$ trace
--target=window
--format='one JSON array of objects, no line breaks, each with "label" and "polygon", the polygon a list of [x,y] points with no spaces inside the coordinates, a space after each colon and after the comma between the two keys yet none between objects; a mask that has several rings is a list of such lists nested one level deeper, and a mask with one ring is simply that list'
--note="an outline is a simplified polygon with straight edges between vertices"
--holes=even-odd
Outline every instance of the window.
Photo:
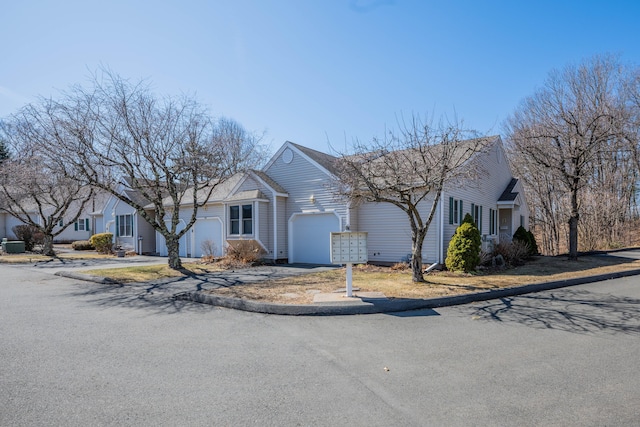
[{"label": "window", "polygon": [[64,225],[64,222],[62,218],[60,218],[58,222],[58,226],[61,227]]},{"label": "window", "polygon": [[461,224],[463,219],[463,201],[455,199],[451,197],[449,199],[449,224]]},{"label": "window", "polygon": [[489,209],[490,219],[489,217],[490,225],[490,230],[488,234],[493,235],[497,234],[497,210],[491,209]]},{"label": "window", "polygon": [[482,206],[480,206],[472,204],[471,209],[471,213],[474,221],[481,234],[482,234]]},{"label": "window", "polygon": [[[79,218],[74,224],[74,230],[77,231],[89,231],[89,219],[87,218]],[[62,218],[59,222],[59,225],[62,226]]]},{"label": "window", "polygon": [[253,208],[252,204],[247,204],[245,205],[240,205],[230,206],[229,210],[230,226],[230,235],[245,235],[253,233],[252,221],[253,219]]},{"label": "window", "polygon": [[121,215],[116,216],[116,231],[118,237],[133,237],[132,216],[133,215],[127,214]]},{"label": "window", "polygon": [[454,200],[454,211],[453,216],[454,220],[454,224],[458,224],[460,222],[458,221],[459,217],[458,200]]}]

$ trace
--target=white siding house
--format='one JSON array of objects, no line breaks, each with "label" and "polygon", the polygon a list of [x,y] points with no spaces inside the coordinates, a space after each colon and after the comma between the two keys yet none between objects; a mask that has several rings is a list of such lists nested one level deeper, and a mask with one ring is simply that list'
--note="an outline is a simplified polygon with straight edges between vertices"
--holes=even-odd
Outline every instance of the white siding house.
[{"label": "white siding house", "polygon": [[[368,257],[370,261],[392,263],[406,260],[411,254],[411,233],[407,216],[400,208],[387,203],[367,203],[351,207],[347,201],[336,199],[330,188],[335,157],[287,141],[276,153],[262,170],[287,192],[285,216],[287,223],[287,249],[278,258],[288,258],[289,262],[328,263],[329,231],[368,231]],[[520,224],[528,227],[528,211],[520,182],[513,177],[505,155],[500,136],[486,138],[486,149],[476,155],[473,161],[480,165],[478,175],[463,182],[449,182],[445,187],[423,246],[423,258],[426,263],[443,263],[450,239],[466,213],[471,213],[481,230],[485,247],[501,240],[510,240],[513,233]],[[426,199],[419,207],[424,219],[428,216],[433,199]]]},{"label": "white siding house", "polygon": [[[336,157],[287,141],[272,157],[261,171],[252,171],[233,177],[214,191],[206,206],[200,209],[194,228],[181,240],[181,256],[203,256],[200,246],[205,241],[214,241],[217,256],[223,254],[227,246],[235,240],[254,240],[266,251],[266,258],[279,262],[330,264],[330,232],[347,230],[368,232],[368,259],[374,262],[393,263],[409,259],[411,251],[411,232],[406,214],[396,206],[386,203],[367,203],[357,206],[335,196],[332,187]],[[423,246],[423,258],[426,263],[443,263],[451,236],[466,213],[471,213],[478,223],[486,246],[501,239],[509,239],[519,224],[528,225],[528,212],[520,183],[512,175],[499,137],[489,137],[484,152],[477,154],[474,160],[481,166],[477,176],[464,182],[447,182]],[[423,217],[427,217],[433,200],[428,199],[419,205]],[[187,223],[192,208],[185,204],[181,216]],[[159,254],[165,255],[162,237],[157,235]]]},{"label": "white siding house", "polygon": [[[180,255],[184,257],[199,257],[210,254],[219,256],[224,254],[229,244],[239,240],[253,240],[264,249],[267,259],[295,263],[330,264],[330,232],[347,230],[368,232],[368,260],[375,262],[393,263],[407,260],[411,252],[411,233],[407,216],[400,208],[387,203],[369,203],[353,206],[346,200],[337,198],[332,191],[336,157],[290,142],[285,142],[262,169],[234,175],[216,187],[198,212],[194,226],[180,239]],[[511,174],[500,137],[487,137],[485,149],[472,159],[480,166],[478,175],[461,182],[447,182],[423,246],[424,263],[443,263],[450,239],[466,214],[470,213],[477,223],[483,237],[483,246],[487,248],[499,241],[509,240],[519,225],[528,228],[529,214],[521,183]],[[167,256],[165,239],[127,203],[111,195],[91,204],[81,217],[59,237],[68,240],[85,240],[96,232],[112,232],[116,244],[139,253],[154,253]],[[22,222],[5,214],[0,214],[0,237],[12,237],[11,228]],[[180,209],[180,227],[184,228],[191,219],[193,207],[187,202]],[[148,204],[123,184],[121,194],[141,205]],[[428,198],[419,205],[423,219],[427,217],[433,200]],[[183,200],[191,200],[193,195],[187,193]],[[171,207],[172,201],[167,199],[164,204]],[[147,205],[148,212],[152,212],[153,206]],[[204,198],[208,193],[203,192],[199,197]]]}]

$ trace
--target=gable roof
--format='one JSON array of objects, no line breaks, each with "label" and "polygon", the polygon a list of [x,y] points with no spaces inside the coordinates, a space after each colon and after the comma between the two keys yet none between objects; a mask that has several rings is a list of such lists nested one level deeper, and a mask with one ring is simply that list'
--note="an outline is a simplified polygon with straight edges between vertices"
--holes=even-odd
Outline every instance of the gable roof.
[{"label": "gable roof", "polygon": [[[204,202],[221,202],[226,199],[244,175],[243,173],[236,173],[220,183],[216,183],[207,201],[205,199],[211,188],[210,186],[199,190],[197,196],[197,202],[200,204]],[[180,204],[182,206],[188,206],[192,204],[194,194],[194,188],[190,187],[184,191]],[[163,199],[163,206],[173,206],[173,201],[170,196]],[[144,209],[152,209],[154,208],[153,204],[147,204]]]},{"label": "gable roof", "polygon": [[513,177],[501,195],[498,200],[498,202],[511,202],[515,201],[518,196],[519,193],[513,191],[518,181],[518,179]]},{"label": "gable roof", "polygon": [[287,192],[283,187],[262,171],[256,170],[251,170],[250,173],[256,176],[277,193],[286,194]]},{"label": "gable roof", "polygon": [[304,154],[324,168],[331,173],[335,174],[336,170],[335,162],[339,159],[334,156],[288,141],[288,143],[296,148]]}]

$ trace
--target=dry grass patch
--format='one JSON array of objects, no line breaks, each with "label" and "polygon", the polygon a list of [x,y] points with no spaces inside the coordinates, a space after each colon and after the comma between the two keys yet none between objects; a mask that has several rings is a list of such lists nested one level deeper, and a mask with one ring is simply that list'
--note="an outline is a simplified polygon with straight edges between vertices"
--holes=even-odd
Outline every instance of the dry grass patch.
[{"label": "dry grass patch", "polygon": [[82,259],[94,259],[115,258],[114,255],[108,255],[88,252],[90,253],[84,252],[63,253],[57,254],[56,257],[47,256],[35,253],[9,254],[0,254],[0,263],[16,264],[21,263],[28,263],[46,261],[50,261],[56,259],[73,259],[77,260]]},{"label": "dry grass patch", "polygon": [[[523,266],[497,272],[480,272],[472,274],[445,272],[435,272],[425,275],[426,283],[415,283],[411,281],[411,272],[397,267],[356,266],[353,271],[353,288],[359,288],[361,292],[383,292],[388,298],[429,298],[456,295],[485,290],[543,282],[561,280],[636,269],[640,269],[640,262],[613,256],[584,256],[574,263],[561,257],[538,257]],[[209,291],[214,294],[270,302],[296,304],[308,304],[313,302],[313,295],[318,292],[329,293],[345,287],[345,268],[331,271],[213,290]]]},{"label": "dry grass patch", "polygon": [[214,264],[184,263],[182,271],[173,270],[166,264],[155,264],[153,265],[122,267],[85,270],[83,273],[103,277],[107,277],[120,283],[127,283],[144,282],[173,277],[182,277],[199,274],[204,274],[223,270]]}]

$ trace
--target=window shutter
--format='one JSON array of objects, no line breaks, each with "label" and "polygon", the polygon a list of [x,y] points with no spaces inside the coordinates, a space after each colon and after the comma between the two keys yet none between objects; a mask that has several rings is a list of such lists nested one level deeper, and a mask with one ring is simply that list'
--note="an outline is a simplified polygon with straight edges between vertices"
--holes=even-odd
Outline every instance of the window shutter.
[{"label": "window shutter", "polygon": [[78,231],[78,223],[76,220],[74,223],[74,231]]},{"label": "window shutter", "polygon": [[462,224],[464,216],[463,211],[463,202],[461,199],[459,202],[459,224]]},{"label": "window shutter", "polygon": [[119,216],[116,216],[115,227],[115,236],[118,237],[119,237]]},{"label": "window shutter", "polygon": [[453,211],[453,206],[454,202],[453,201],[453,197],[449,197],[449,224],[453,224],[454,221],[453,217],[454,209]]},{"label": "window shutter", "polygon": [[85,220],[85,229],[86,231],[90,231],[89,224],[89,220],[87,217]]},{"label": "window shutter", "polygon": [[482,235],[482,226],[483,208],[481,205],[479,208],[479,230]]},{"label": "window shutter", "polygon": [[477,227],[476,215],[475,210],[475,205],[473,202],[471,205],[471,216],[473,220]]}]

